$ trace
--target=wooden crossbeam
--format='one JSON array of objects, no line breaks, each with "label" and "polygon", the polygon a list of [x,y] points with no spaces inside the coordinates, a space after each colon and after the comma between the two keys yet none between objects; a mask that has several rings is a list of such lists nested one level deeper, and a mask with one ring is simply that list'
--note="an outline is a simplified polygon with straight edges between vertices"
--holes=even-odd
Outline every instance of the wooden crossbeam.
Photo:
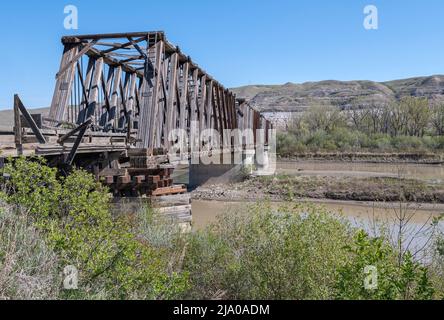
[{"label": "wooden crossbeam", "polygon": [[[143,36],[138,39],[135,40],[131,39],[130,41],[120,45],[121,46],[117,46],[117,45],[112,48],[105,50],[101,51],[102,54],[105,54],[110,53],[119,49],[123,49],[129,47],[129,46],[133,46],[142,41],[146,40],[146,38],[147,37]],[[131,37],[126,37],[129,38]]]},{"label": "wooden crossbeam", "polygon": [[[137,42],[138,41],[134,41],[132,37],[130,36],[128,37],[127,38],[131,44],[141,55],[144,59],[147,59],[147,55],[146,54],[140,47]],[[141,40],[144,39],[142,36]]]}]

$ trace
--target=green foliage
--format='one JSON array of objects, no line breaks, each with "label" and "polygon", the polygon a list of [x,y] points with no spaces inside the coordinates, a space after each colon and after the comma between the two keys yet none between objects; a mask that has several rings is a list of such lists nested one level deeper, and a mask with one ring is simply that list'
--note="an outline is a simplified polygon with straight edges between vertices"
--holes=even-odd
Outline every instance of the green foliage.
[{"label": "green foliage", "polygon": [[[400,299],[404,300],[409,299],[415,300],[424,299],[432,299],[434,295],[434,291],[426,268],[413,260],[411,255],[408,251],[404,256],[401,262],[398,261],[396,252],[388,242],[381,238],[371,238],[362,230],[355,234],[352,244],[344,247],[349,254],[348,258],[343,266],[340,268],[338,277],[336,299],[350,299],[354,300],[363,299],[374,299],[391,300]],[[364,284],[364,280],[366,276],[364,272],[366,266],[371,266],[376,267],[377,273],[377,286],[375,290],[365,288]]]},{"label": "green foliage", "polygon": [[289,134],[278,133],[277,136],[277,140],[278,152],[281,156],[288,157],[294,154],[295,153],[302,153],[306,151],[307,149],[305,145],[303,140],[295,135]]},{"label": "green foliage", "polygon": [[3,171],[10,175],[10,179],[4,182],[4,187],[9,194],[8,202],[16,204],[24,207],[32,214],[38,217],[49,217],[50,215],[58,212],[58,203],[61,193],[61,185],[57,178],[57,169],[46,166],[46,161],[43,159],[32,159],[28,161],[23,158],[15,160],[12,165],[12,158]]},{"label": "green foliage", "polygon": [[332,290],[334,286],[336,269],[345,257],[345,251],[341,249],[349,238],[346,225],[328,214],[325,210],[314,207],[284,206],[275,210],[268,204],[260,204],[246,208],[243,212],[226,215],[220,218],[218,222],[206,230],[195,234],[191,238],[185,263],[185,269],[190,273],[191,289],[188,295],[193,298],[212,298],[222,291],[224,298],[239,299],[327,299],[332,296]]},{"label": "green foliage", "polygon": [[47,243],[59,256],[61,269],[68,265],[74,265],[79,271],[79,291],[63,291],[63,298],[126,299],[142,299],[171,298],[183,291],[186,285],[186,276],[175,272],[167,272],[167,262],[161,250],[156,250],[149,245],[138,240],[128,219],[112,217],[109,206],[109,195],[106,189],[89,174],[77,169],[67,178],[56,178],[56,170],[48,168],[42,160],[36,159],[30,162],[20,158],[15,161],[8,163],[4,170],[11,178],[5,182],[8,192],[6,199],[10,204],[26,208],[38,229],[44,233]]},{"label": "green foliage", "polygon": [[[341,218],[332,214],[321,207],[306,205],[285,205],[274,209],[270,204],[264,203],[251,206],[234,213],[221,216],[218,222],[204,230],[194,233],[190,239],[184,267],[190,274],[190,288],[185,297],[196,299],[224,298],[233,299],[434,299],[437,287],[431,279],[430,270],[413,259],[409,252],[405,253],[401,262],[399,262],[397,252],[385,238],[371,238],[361,230],[356,230]],[[376,289],[366,288],[364,282],[367,276],[364,272],[365,266],[376,266],[378,274]]]},{"label": "green foliage", "polygon": [[444,150],[444,105],[429,106],[427,99],[409,97],[386,106],[368,106],[360,107],[358,101],[356,106],[350,110],[342,111],[331,106],[315,105],[309,108],[301,115],[294,117],[289,125],[288,132],[278,134],[277,145],[277,153],[283,157],[290,157],[299,153],[325,151],[329,152],[336,151],[348,152],[365,151],[388,152],[415,152],[440,151]]}]

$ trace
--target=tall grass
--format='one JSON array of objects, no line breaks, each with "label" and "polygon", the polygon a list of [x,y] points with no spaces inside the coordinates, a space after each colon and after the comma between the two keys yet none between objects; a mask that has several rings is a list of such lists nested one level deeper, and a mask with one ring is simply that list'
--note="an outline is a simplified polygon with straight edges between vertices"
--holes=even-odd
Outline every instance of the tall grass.
[{"label": "tall grass", "polygon": [[54,251],[50,249],[46,243],[43,235],[33,226],[32,222],[25,209],[18,207],[15,208],[0,201],[0,299],[56,299],[59,295],[61,284],[61,278],[58,268],[59,263],[58,258]]}]

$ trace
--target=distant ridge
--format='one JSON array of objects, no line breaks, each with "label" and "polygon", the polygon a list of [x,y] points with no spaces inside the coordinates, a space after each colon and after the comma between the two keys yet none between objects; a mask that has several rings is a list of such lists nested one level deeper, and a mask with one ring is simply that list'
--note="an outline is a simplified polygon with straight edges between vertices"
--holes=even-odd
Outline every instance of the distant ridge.
[{"label": "distant ridge", "polygon": [[444,75],[435,75],[426,77],[419,77],[383,82],[377,82],[364,80],[358,81],[343,81],[329,80],[317,82],[308,82],[300,84],[288,83],[281,85],[252,85],[231,89],[236,93],[239,98],[244,98],[249,99],[263,111],[271,112],[282,111],[286,112],[297,111],[301,111],[309,105],[318,102],[334,105],[343,108],[349,107],[358,100],[361,105],[367,106],[384,104],[398,100],[405,96],[426,97],[435,102],[444,102]]},{"label": "distant ridge", "polygon": [[[425,77],[418,77],[382,82],[377,82],[364,80],[354,81],[345,81],[329,80],[297,84],[289,82],[282,85],[254,85],[244,86],[232,89],[236,94],[238,98],[245,98],[251,100],[262,112],[288,112],[301,111],[313,103],[320,102],[337,106],[341,108],[351,107],[357,101],[363,106],[382,105],[395,101],[407,96],[426,97],[434,102],[444,102],[444,75],[433,75]],[[0,130],[12,130],[13,118],[13,110],[0,110]],[[31,113],[41,113],[45,114],[49,113],[49,108],[32,109]]]},{"label": "distant ridge", "polygon": [[[0,110],[0,131],[11,131],[13,127],[14,118],[14,114],[12,110]],[[49,108],[39,108],[37,109],[29,109],[30,113],[41,113],[47,115],[49,112]]]}]

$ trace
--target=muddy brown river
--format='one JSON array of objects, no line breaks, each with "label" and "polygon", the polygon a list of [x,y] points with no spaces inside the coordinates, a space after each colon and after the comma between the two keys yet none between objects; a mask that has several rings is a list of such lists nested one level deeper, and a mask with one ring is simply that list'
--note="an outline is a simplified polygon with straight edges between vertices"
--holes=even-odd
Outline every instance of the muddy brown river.
[{"label": "muddy brown river", "polygon": [[[300,200],[312,203],[316,203],[324,207],[330,212],[343,215],[356,225],[369,223],[375,220],[384,221],[389,223],[394,221],[400,211],[399,204],[386,204],[350,202],[327,200],[314,201],[312,200]],[[231,211],[242,211],[248,203],[242,202],[232,202],[193,200],[192,204],[193,220],[193,224],[195,228],[200,229],[208,225],[217,221],[217,217]],[[421,225],[428,222],[431,218],[441,216],[444,212],[444,206],[431,204],[402,204],[402,211],[412,215],[411,224]],[[282,203],[276,202],[271,205],[277,207]]]}]

